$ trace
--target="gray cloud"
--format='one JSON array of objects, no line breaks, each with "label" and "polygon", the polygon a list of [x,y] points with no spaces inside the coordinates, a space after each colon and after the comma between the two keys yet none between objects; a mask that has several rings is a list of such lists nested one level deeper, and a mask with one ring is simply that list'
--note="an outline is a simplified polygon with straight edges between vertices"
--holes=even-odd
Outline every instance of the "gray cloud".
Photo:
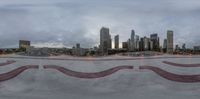
[{"label": "gray cloud", "polygon": [[158,33],[162,41],[166,36],[167,29],[174,30],[175,34],[175,43],[178,44],[186,43],[190,48],[194,45],[199,45],[200,29],[199,19],[200,15],[200,1],[196,0],[185,1],[179,0],[168,0],[164,1],[158,0],[94,0],[36,0],[13,0],[11,3],[7,0],[0,0],[0,47],[17,47],[19,39],[27,39],[32,41],[34,45],[48,44],[53,45],[59,44],[67,47],[75,45],[77,43],[81,43],[82,46],[87,47],[91,47],[99,43],[99,31],[102,26],[110,27],[111,31],[111,35],[120,34],[120,41],[126,41],[130,37],[130,33],[131,29],[135,29],[136,33],[141,36],[148,36],[152,33]]}]

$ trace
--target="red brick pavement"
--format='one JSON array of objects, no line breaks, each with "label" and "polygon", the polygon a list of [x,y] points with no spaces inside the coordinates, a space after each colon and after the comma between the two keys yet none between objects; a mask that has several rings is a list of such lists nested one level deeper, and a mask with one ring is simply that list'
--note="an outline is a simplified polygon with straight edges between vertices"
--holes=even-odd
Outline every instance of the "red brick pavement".
[{"label": "red brick pavement", "polygon": [[80,78],[85,78],[89,79],[96,78],[104,77],[112,74],[122,69],[133,69],[133,66],[118,66],[104,71],[93,73],[86,73],[73,71],[63,67],[54,65],[46,65],[45,64],[44,69],[55,69],[65,74],[66,75],[75,77]]},{"label": "red brick pavement", "polygon": [[180,75],[171,73],[161,69],[157,67],[149,66],[140,66],[139,69],[145,69],[150,70],[154,72],[164,78],[172,81],[180,82],[189,83],[193,83],[200,82],[200,75]]},{"label": "red brick pavement", "polygon": [[196,64],[183,64],[175,63],[167,61],[163,61],[163,63],[174,66],[181,67],[200,67],[200,63]]},{"label": "red brick pavement", "polygon": [[5,81],[11,79],[15,77],[24,71],[28,69],[37,69],[40,67],[37,65],[25,65],[27,66],[23,66],[18,68],[6,73],[2,74],[0,74],[0,82]]}]

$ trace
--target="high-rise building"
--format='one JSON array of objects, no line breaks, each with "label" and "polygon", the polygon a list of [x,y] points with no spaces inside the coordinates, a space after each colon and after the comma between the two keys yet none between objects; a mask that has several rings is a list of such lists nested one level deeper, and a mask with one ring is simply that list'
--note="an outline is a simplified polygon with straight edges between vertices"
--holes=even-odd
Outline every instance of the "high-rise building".
[{"label": "high-rise building", "polygon": [[23,48],[28,49],[26,48],[30,47],[30,43],[32,42],[25,40],[19,40],[19,48]]},{"label": "high-rise building", "polygon": [[172,54],[173,54],[173,31],[169,30],[167,32],[167,53]]},{"label": "high-rise building", "polygon": [[115,41],[115,49],[118,49],[119,47],[119,35],[117,35],[114,37]]},{"label": "high-rise building", "polygon": [[167,39],[164,39],[163,45],[163,49],[167,49]]},{"label": "high-rise building", "polygon": [[135,50],[139,51],[139,36],[137,34],[135,37]]},{"label": "high-rise building", "polygon": [[144,44],[144,49],[145,51],[149,50],[149,38],[146,37],[146,36],[143,38],[144,42],[143,40]]},{"label": "high-rise building", "polygon": [[155,34],[151,34],[150,37],[150,38],[153,43],[153,49],[154,51],[158,51],[159,49],[159,38],[157,33],[153,33]]},{"label": "high-rise building", "polygon": [[111,35],[109,33],[109,28],[103,27],[102,27],[100,31],[100,49],[102,54],[107,54],[108,53],[108,49],[111,49],[112,48],[112,44]]},{"label": "high-rise building", "polygon": [[163,52],[166,52],[167,50],[167,39],[164,39],[163,46]]},{"label": "high-rise building", "polygon": [[76,48],[80,48],[80,43],[77,43],[76,46]]},{"label": "high-rise building", "polygon": [[153,50],[153,41],[149,40],[149,50]]},{"label": "high-rise building", "polygon": [[142,51],[144,51],[144,38],[140,38],[139,46],[139,50]]},{"label": "high-rise building", "polygon": [[135,37],[135,31],[133,30],[131,30],[131,40],[134,41]]},{"label": "high-rise building", "polygon": [[131,32],[130,45],[130,51],[134,51],[135,49],[135,31],[133,29]]},{"label": "high-rise building", "polygon": [[126,42],[122,42],[122,48],[124,49],[128,49],[128,43]]}]

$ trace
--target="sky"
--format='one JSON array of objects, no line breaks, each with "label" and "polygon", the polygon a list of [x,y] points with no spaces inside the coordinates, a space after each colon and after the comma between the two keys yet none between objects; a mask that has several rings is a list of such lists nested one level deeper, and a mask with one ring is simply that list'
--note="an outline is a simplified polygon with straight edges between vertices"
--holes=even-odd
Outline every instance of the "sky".
[{"label": "sky", "polygon": [[25,40],[30,40],[32,45],[38,47],[73,47],[76,43],[80,43],[82,47],[91,47],[99,45],[100,34],[99,32],[102,27],[109,27],[112,38],[119,33],[120,42],[123,42],[130,38],[131,30],[134,29],[136,34],[142,37],[146,36],[148,37],[153,33],[157,33],[160,37],[161,46],[165,37],[166,39],[166,34],[167,30],[174,30],[174,45],[178,43],[180,47],[185,42],[187,47],[191,48],[196,45],[200,45],[200,0],[0,0],[0,48],[18,47],[18,42],[20,39]]}]

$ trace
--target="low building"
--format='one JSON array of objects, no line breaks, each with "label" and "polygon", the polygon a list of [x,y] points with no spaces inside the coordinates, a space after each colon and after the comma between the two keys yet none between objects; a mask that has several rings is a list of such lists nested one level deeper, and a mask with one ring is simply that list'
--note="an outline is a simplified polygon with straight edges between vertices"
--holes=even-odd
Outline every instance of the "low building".
[{"label": "low building", "polygon": [[31,56],[49,56],[50,55],[48,50],[49,49],[45,47],[43,48],[34,48],[33,46],[29,46],[31,47],[28,47],[26,51],[26,55]]},{"label": "low building", "polygon": [[75,45],[77,46],[75,47],[73,47],[72,50],[72,55],[79,56],[85,56],[87,51],[90,51],[88,49],[82,48],[81,48],[79,43]]}]

